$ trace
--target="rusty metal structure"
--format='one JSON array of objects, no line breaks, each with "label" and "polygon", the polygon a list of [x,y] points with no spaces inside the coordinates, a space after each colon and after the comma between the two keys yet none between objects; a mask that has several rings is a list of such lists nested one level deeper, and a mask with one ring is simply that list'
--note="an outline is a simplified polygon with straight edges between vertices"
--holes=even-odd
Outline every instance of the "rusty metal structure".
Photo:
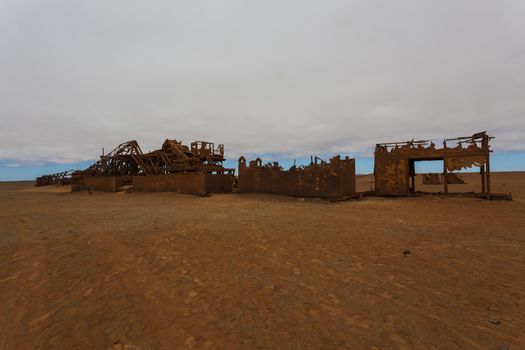
[{"label": "rusty metal structure", "polygon": [[[36,181],[37,186],[72,183],[72,191],[89,190],[116,191],[126,185],[132,185],[135,191],[173,191],[183,193],[205,195],[216,192],[232,192],[234,186],[242,193],[263,193],[302,197],[349,198],[356,194],[355,160],[348,157],[335,156],[327,162],[317,157],[312,157],[309,166],[293,166],[286,171],[276,161],[263,164],[260,157],[247,163],[246,157],[239,157],[238,169],[239,173],[235,178],[235,169],[224,167],[224,146],[198,140],[187,146],[180,141],[166,139],[160,149],[144,153],[137,142],[133,140],[120,144],[107,154],[102,153],[99,160],[83,171],[67,172],[41,176]],[[408,141],[376,144],[374,162],[374,188],[359,195],[406,196],[422,192],[415,189],[416,161],[443,161],[443,174],[422,174],[422,184],[443,184],[443,194],[449,194],[449,184],[463,184],[463,179],[455,172],[467,168],[479,166],[481,191],[474,194],[489,198],[512,198],[509,196],[491,193],[490,142],[493,138],[484,131],[469,136],[443,140],[443,147],[437,147],[433,140]]]},{"label": "rusty metal structure", "polygon": [[338,155],[326,162],[314,156],[308,166],[293,166],[286,171],[276,162],[267,163],[263,165],[260,158],[251,161],[247,165],[245,157],[240,157],[238,165],[238,188],[240,193],[262,193],[304,197],[339,198],[356,195],[355,159],[347,157],[343,159]]},{"label": "rusty metal structure", "polygon": [[443,183],[442,176],[441,174],[435,173],[428,173],[426,174],[422,174],[422,184],[429,185],[439,185]]},{"label": "rusty metal structure", "polygon": [[[100,189],[106,191],[116,191],[118,187],[128,184],[135,183],[135,177],[138,185],[134,190],[155,191],[173,191],[188,193],[206,194],[210,192],[231,192],[235,169],[223,167],[224,155],[224,148],[222,144],[215,147],[214,143],[202,141],[194,141],[189,147],[176,140],[166,140],[163,144],[161,149],[146,153],[142,151],[137,141],[133,140],[120,144],[108,154],[102,154],[99,160],[87,169],[73,174],[73,190],[92,189]],[[184,176],[191,174],[194,176]],[[196,188],[194,183],[198,183]]]},{"label": "rusty metal structure", "polygon": [[[422,174],[422,184],[433,185],[439,185],[443,184],[443,175],[438,173],[429,173],[425,174]],[[448,173],[447,176],[447,180],[448,184],[465,184],[465,181],[459,174],[455,173]]]},{"label": "rusty metal structure", "polygon": [[490,172],[490,140],[494,139],[485,132],[480,132],[470,136],[443,140],[443,148],[437,148],[432,140],[411,141],[376,144],[374,166],[375,193],[379,195],[409,195],[416,192],[415,185],[415,162],[420,161],[439,160],[443,161],[443,193],[448,194],[448,184],[452,182],[457,183],[454,171],[472,167],[479,167],[481,178],[481,194],[490,198],[491,193]]},{"label": "rusty metal structure", "polygon": [[41,187],[39,186],[58,185],[64,185],[72,183],[72,176],[75,170],[71,169],[66,171],[53,174],[47,174],[36,178],[36,186]]},{"label": "rusty metal structure", "polygon": [[87,169],[81,172],[85,175],[97,176],[148,175],[165,175],[180,172],[195,172],[225,174],[233,173],[234,169],[228,169],[221,166],[224,159],[224,147],[221,143],[218,147],[214,147],[214,143],[202,141],[196,141],[191,144],[191,148],[176,140],[167,140],[163,144],[161,149],[147,153],[143,153],[138,143],[134,140],[123,143],[119,145],[109,153],[105,155],[101,155],[100,160]]}]

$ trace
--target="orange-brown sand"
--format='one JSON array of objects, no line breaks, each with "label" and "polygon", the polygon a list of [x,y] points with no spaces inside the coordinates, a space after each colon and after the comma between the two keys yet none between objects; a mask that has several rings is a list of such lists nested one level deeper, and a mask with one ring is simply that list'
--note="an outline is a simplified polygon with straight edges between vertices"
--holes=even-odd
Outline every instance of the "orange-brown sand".
[{"label": "orange-brown sand", "polygon": [[[373,198],[333,203],[317,200],[250,194],[222,194],[205,198],[171,193],[70,193],[67,186],[33,188],[31,183],[0,183],[0,349],[452,349],[525,349],[525,173],[494,173],[493,191],[512,193],[515,201],[492,201],[470,198],[419,197],[415,198]],[[466,175],[467,185],[451,185],[453,189],[469,191],[479,189],[478,176]],[[369,189],[371,177],[359,177],[359,190]]]}]

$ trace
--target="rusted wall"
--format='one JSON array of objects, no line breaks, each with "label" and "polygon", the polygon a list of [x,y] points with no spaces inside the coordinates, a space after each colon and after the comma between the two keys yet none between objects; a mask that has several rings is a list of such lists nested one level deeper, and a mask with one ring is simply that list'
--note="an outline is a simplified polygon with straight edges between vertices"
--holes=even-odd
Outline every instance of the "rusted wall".
[{"label": "rusted wall", "polygon": [[118,188],[131,182],[131,177],[126,175],[122,176],[83,176],[75,177],[72,182],[72,191],[92,190],[99,191],[116,192]]},{"label": "rusted wall", "polygon": [[231,193],[233,189],[234,175],[232,174],[205,174],[205,178],[206,190],[207,193]]},{"label": "rusted wall", "polygon": [[374,171],[375,179],[375,193],[381,195],[395,195],[404,194],[409,192],[409,162],[405,159],[388,159],[380,160],[376,158]]},{"label": "rusted wall", "polygon": [[239,161],[239,192],[244,193],[263,193],[307,197],[320,197],[335,198],[356,194],[355,175],[355,160],[349,158],[342,160],[338,157],[334,157],[330,163],[320,164],[313,164],[304,168],[292,168],[287,171],[282,170],[277,164],[263,166],[259,161],[253,161],[247,166],[243,156]]},{"label": "rusted wall", "polygon": [[145,176],[133,176],[133,187],[134,191],[158,192],[175,192],[187,194],[206,195],[210,193],[221,193],[232,192],[233,179],[233,175],[223,174],[183,173],[174,173],[176,174]]}]

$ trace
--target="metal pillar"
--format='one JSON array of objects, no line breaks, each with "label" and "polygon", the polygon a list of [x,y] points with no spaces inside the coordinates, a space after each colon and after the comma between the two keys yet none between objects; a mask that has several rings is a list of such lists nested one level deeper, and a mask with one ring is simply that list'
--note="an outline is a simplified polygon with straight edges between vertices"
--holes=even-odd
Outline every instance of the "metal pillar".
[{"label": "metal pillar", "polygon": [[481,182],[481,191],[484,195],[486,192],[486,185],[485,172],[485,168],[483,164],[480,168]]},{"label": "metal pillar", "polygon": [[486,193],[488,197],[489,199],[490,197],[491,191],[491,187],[490,168],[490,155],[491,154],[487,155],[486,164]]},{"label": "metal pillar", "polygon": [[447,162],[445,157],[443,160],[444,167],[443,174],[444,192],[446,194],[448,194],[448,189],[447,172]]}]

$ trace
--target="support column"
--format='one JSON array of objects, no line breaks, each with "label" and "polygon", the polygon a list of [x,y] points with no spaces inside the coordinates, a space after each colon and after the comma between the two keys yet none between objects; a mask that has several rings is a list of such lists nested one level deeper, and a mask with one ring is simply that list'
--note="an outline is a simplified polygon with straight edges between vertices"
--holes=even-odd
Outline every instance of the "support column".
[{"label": "support column", "polygon": [[484,195],[486,193],[485,172],[485,168],[483,164],[480,168],[481,184],[481,191]]},{"label": "support column", "polygon": [[488,197],[489,199],[490,197],[491,191],[491,187],[490,168],[490,154],[487,155],[486,164],[486,193]]},{"label": "support column", "polygon": [[447,172],[447,160],[445,157],[443,160],[444,167],[443,174],[444,192],[446,194],[448,194],[448,189]]}]

